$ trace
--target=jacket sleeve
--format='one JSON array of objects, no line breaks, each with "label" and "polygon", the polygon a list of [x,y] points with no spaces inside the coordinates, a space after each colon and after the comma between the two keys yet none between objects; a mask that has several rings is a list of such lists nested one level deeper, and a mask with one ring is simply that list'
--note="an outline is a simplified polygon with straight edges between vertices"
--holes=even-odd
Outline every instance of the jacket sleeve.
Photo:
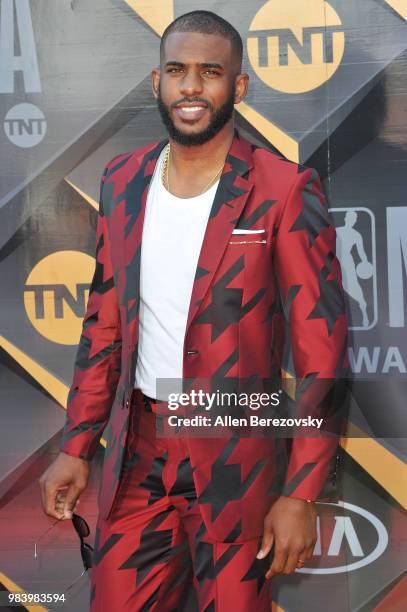
[{"label": "jacket sleeve", "polygon": [[103,189],[109,167],[108,163],[103,173],[100,184],[99,208],[96,232],[96,261],[75,361],[73,379],[68,395],[66,420],[64,425],[60,450],[70,455],[90,461],[96,452],[101,435],[108,421],[120,374],[121,362],[121,333],[119,308],[112,267],[109,240],[103,206]]},{"label": "jacket sleeve", "polygon": [[312,500],[336,500],[338,496],[336,477],[339,459],[339,439],[344,427],[345,399],[349,363],[347,355],[347,320],[340,265],[336,255],[336,234],[318,174],[314,169],[299,166],[297,176],[284,204],[280,218],[275,242],[274,265],[281,298],[286,330],[285,367],[292,380],[294,391],[287,403],[290,410],[290,416],[324,418],[322,426],[312,430],[299,428],[293,433],[289,460],[282,491],[283,495]]}]

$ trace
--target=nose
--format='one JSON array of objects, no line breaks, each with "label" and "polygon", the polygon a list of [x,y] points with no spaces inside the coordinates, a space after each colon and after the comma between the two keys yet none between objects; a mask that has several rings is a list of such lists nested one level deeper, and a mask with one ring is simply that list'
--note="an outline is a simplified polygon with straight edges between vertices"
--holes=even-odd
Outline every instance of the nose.
[{"label": "nose", "polygon": [[180,92],[184,95],[189,97],[199,95],[203,89],[202,84],[202,80],[198,71],[191,70],[187,71],[184,77],[181,82]]}]

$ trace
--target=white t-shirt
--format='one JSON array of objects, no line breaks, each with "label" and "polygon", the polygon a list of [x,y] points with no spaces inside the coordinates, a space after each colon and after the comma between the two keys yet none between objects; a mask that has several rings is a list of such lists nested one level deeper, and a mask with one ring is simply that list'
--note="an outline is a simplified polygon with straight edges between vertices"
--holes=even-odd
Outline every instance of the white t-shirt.
[{"label": "white t-shirt", "polygon": [[[209,215],[219,180],[201,195],[190,198],[180,198],[173,195],[162,185],[161,172],[165,149],[157,161],[147,197],[141,248],[140,297],[140,315],[138,357],[135,378],[135,387],[139,388],[148,396],[159,399],[167,399],[167,392],[180,392],[183,372],[183,346],[190,301],[199,255]],[[157,394],[156,378],[163,379],[177,379],[178,384],[171,380],[169,390]],[[164,387],[159,382],[159,389]]]}]

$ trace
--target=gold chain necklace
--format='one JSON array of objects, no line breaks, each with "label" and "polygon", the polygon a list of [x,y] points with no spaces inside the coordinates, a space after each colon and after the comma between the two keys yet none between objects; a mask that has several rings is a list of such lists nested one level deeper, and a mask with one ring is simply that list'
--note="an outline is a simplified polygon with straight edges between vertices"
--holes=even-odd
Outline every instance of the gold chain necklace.
[{"label": "gold chain necklace", "polygon": [[[170,143],[168,143],[166,147],[162,168],[161,175],[162,184],[166,187],[168,191],[170,191],[169,178],[169,172],[170,150]],[[215,181],[221,173],[223,169],[224,165],[223,163],[222,165],[215,175],[206,185],[198,195],[200,195],[206,191]]]}]

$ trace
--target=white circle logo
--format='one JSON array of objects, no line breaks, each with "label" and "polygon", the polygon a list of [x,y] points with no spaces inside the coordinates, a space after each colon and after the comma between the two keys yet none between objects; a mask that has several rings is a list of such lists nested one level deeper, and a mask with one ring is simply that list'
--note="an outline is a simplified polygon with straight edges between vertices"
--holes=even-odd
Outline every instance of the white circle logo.
[{"label": "white circle logo", "polygon": [[343,565],[327,567],[305,567],[297,569],[295,572],[313,574],[334,574],[354,571],[371,563],[380,557],[386,549],[388,544],[388,533],[383,523],[374,515],[365,509],[347,502],[342,501],[338,503],[324,503],[320,505],[342,508],[361,517],[367,521],[370,526],[376,533],[376,543],[374,549],[367,555],[364,554],[350,516],[337,516],[334,531],[331,535],[328,553],[328,558],[337,556],[343,540],[346,539],[353,553],[360,557],[357,561]]},{"label": "white circle logo", "polygon": [[29,148],[38,145],[43,139],[46,133],[47,125],[45,117],[42,111],[36,106],[30,103],[20,103],[11,108],[7,113],[4,122],[4,130],[9,140],[16,146],[24,148]]}]

